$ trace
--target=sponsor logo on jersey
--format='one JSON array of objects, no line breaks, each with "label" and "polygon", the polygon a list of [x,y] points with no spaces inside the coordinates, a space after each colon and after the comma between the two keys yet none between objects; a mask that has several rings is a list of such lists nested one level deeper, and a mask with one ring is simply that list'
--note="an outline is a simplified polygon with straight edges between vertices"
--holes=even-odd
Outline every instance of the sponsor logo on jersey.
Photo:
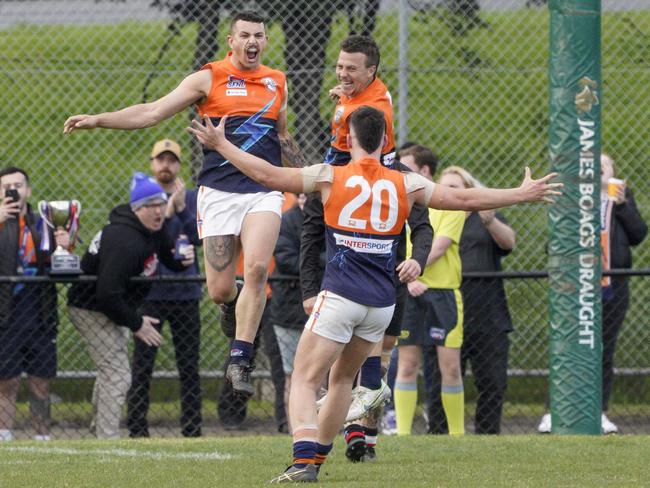
[{"label": "sponsor logo on jersey", "polygon": [[432,339],[435,340],[444,340],[444,339],[446,335],[446,330],[444,329],[432,327],[429,330],[429,334]]},{"label": "sponsor logo on jersey", "polygon": [[273,78],[269,77],[265,77],[261,79],[261,81],[266,87],[270,92],[275,92],[277,89],[277,84]]},{"label": "sponsor logo on jersey", "polygon": [[226,92],[226,96],[247,96],[247,90],[245,89],[227,89]]},{"label": "sponsor logo on jersey", "polygon": [[[342,106],[341,106],[337,108],[335,112],[334,119],[335,124],[339,124],[343,115],[344,111],[345,113],[345,108]],[[338,137],[338,133],[337,131],[337,135]]]},{"label": "sponsor logo on jersey", "polygon": [[336,245],[350,248],[356,252],[372,254],[387,254],[391,253],[393,245],[393,240],[391,239],[386,240],[365,238],[350,236],[334,233],[334,236],[336,241]]},{"label": "sponsor logo on jersey", "polygon": [[244,79],[238,78],[232,75],[229,75],[227,80],[226,87],[227,88],[236,88],[245,89],[246,87],[246,82]]}]

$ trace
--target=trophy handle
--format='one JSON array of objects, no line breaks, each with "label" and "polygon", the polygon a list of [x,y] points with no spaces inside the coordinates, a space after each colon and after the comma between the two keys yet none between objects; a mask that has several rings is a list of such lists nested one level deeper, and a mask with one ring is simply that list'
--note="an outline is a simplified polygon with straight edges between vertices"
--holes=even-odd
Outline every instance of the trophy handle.
[{"label": "trophy handle", "polygon": [[74,207],[76,215],[78,216],[81,212],[82,208],[81,204],[79,200],[71,200],[71,206]]},{"label": "trophy handle", "polygon": [[54,229],[54,224],[50,221],[48,217],[49,211],[49,206],[47,201],[43,200],[42,200],[38,202],[38,210],[40,215],[43,220],[50,228]]},{"label": "trophy handle", "polygon": [[69,231],[71,245],[75,244],[78,238],[79,224],[79,216],[81,212],[81,204],[79,200],[70,200],[71,215],[71,219],[67,230]]}]

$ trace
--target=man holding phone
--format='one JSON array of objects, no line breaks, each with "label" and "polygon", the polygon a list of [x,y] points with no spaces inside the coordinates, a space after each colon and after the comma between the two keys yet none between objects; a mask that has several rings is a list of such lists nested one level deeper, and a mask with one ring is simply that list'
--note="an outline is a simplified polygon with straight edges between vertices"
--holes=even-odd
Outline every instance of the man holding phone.
[{"label": "man holding phone", "polygon": [[[56,374],[57,294],[53,284],[18,284],[0,284],[0,441],[13,439],[12,431],[16,410],[16,397],[20,382],[20,376],[24,371],[27,375],[30,394],[30,412],[36,440],[49,440],[50,413],[49,388],[50,381]],[[59,228],[53,234],[47,226],[37,224],[38,219],[27,202],[31,194],[28,174],[18,167],[8,167],[0,171],[0,188],[2,197],[0,201],[0,276],[29,276],[46,274],[49,266],[51,252],[57,246],[70,247],[69,233]],[[50,242],[55,239],[56,245],[50,247],[50,251],[41,250],[42,232],[49,232]]]}]

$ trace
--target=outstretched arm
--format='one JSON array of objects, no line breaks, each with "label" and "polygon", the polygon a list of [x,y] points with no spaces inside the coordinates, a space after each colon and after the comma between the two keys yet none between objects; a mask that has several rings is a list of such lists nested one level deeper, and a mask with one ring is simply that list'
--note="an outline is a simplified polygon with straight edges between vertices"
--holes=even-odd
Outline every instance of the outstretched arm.
[{"label": "outstretched arm", "polygon": [[417,191],[413,194],[415,202],[433,208],[445,210],[454,210],[477,211],[504,207],[521,203],[542,201],[549,203],[554,203],[553,197],[561,195],[560,188],[564,185],[560,183],[549,183],[549,181],[556,177],[558,173],[552,173],[536,180],[531,178],[530,168],[526,167],[524,180],[519,188],[500,189],[484,188],[456,189],[433,184],[429,181],[423,178],[421,189],[425,191]]},{"label": "outstretched arm", "polygon": [[208,95],[211,85],[212,76],[210,70],[201,70],[186,77],[173,91],[159,99],[152,102],[133,105],[117,111],[91,115],[84,114],[71,116],[64,123],[64,134],[68,134],[77,129],[83,129],[104,128],[130,130],[151,127],[183,110]]},{"label": "outstretched arm", "polygon": [[204,117],[204,125],[197,120],[192,120],[192,126],[186,129],[195,136],[203,145],[218,152],[227,160],[245,174],[266,187],[273,190],[296,192],[301,194],[304,190],[303,178],[301,169],[277,167],[262,159],[245,152],[227,140],[225,134],[225,126],[227,117],[223,116],[216,128],[209,117]]}]

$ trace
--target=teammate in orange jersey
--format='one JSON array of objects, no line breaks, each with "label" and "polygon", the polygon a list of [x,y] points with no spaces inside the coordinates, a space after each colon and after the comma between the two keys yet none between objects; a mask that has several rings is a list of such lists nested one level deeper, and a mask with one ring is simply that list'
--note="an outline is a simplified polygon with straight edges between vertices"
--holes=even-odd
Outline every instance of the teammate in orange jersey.
[{"label": "teammate in orange jersey", "polygon": [[[271,190],[244,175],[221,154],[209,148],[204,148],[204,163],[199,176],[199,193],[197,205],[197,223],[200,237],[204,240],[205,268],[209,295],[222,309],[222,326],[231,331],[235,337],[231,351],[227,377],[236,392],[248,397],[254,392],[249,375],[253,343],[264,307],[267,270],[279,232],[283,194]],[[77,115],[69,117],[64,124],[64,134],[79,129],[108,128],[127,130],[151,127],[196,103],[202,116],[211,118],[216,124],[223,116],[229,116],[226,130],[230,139],[239,147],[250,154],[263,157],[275,165],[281,166],[281,156],[295,166],[303,166],[302,156],[287,130],[287,87],[284,73],[262,65],[261,57],[268,40],[263,18],[252,12],[242,12],[233,17],[227,41],[231,50],[223,60],[207,64],[200,70],[186,77],[173,91],[154,102],[134,105],[118,111],[92,115]],[[236,262],[241,249],[245,257],[243,289],[235,284]]]},{"label": "teammate in orange jersey", "polygon": [[[306,324],[297,349],[289,405],[294,442],[293,448],[294,462],[283,474],[273,479],[273,483],[317,480],[318,466],[325,460],[347,415],[354,376],[375,344],[380,341],[391,319],[395,303],[395,252],[397,239],[412,205],[416,202],[433,208],[475,211],[534,201],[551,201],[561,183],[548,183],[556,174],[548,175],[538,180],[531,179],[528,167],[521,187],[512,189],[496,189],[478,188],[462,190],[439,186],[415,173],[401,173],[382,166],[379,161],[381,150],[386,140],[384,115],[372,107],[361,107],[351,116],[348,142],[351,148],[352,162],[342,167],[320,164],[304,168],[280,168],[242,151],[226,139],[224,120],[215,128],[207,117],[204,125],[195,120],[188,129],[205,145],[219,151],[244,173],[270,188],[295,192],[320,192],[324,203],[327,238],[327,265],[321,293]],[[329,386],[327,400],[317,415],[316,393],[329,370]]]},{"label": "teammate in orange jersey", "polygon": [[[383,343],[376,346],[362,366],[358,381],[353,391],[353,399],[347,419],[349,423],[343,432],[346,442],[346,457],[352,462],[376,460],[379,422],[385,401],[390,398],[390,387],[381,379],[388,367],[392,351],[400,334],[408,293],[406,282],[414,276],[419,276],[425,268],[432,244],[433,232],[429,219],[429,209],[415,204],[408,218],[412,253],[407,259],[407,239],[405,229],[401,234],[397,252],[397,263],[405,262],[396,281],[396,303],[394,315],[385,333]],[[348,140],[350,115],[361,106],[369,106],[377,109],[383,113],[386,126],[387,143],[382,148],[381,161],[386,167],[402,171],[412,171],[395,159],[395,147],[392,99],[388,89],[378,75],[381,56],[379,47],[372,37],[353,35],[342,41],[336,64],[336,74],[339,84],[330,91],[331,97],[337,101],[331,123],[331,144],[324,159],[324,163],[339,166],[347,164],[351,158]],[[325,248],[324,215],[319,193],[308,196],[304,209],[304,219],[301,243],[300,270],[301,287],[305,312],[310,314],[321,287],[321,279],[324,271],[319,257]],[[322,397],[318,404],[325,402]]]}]

